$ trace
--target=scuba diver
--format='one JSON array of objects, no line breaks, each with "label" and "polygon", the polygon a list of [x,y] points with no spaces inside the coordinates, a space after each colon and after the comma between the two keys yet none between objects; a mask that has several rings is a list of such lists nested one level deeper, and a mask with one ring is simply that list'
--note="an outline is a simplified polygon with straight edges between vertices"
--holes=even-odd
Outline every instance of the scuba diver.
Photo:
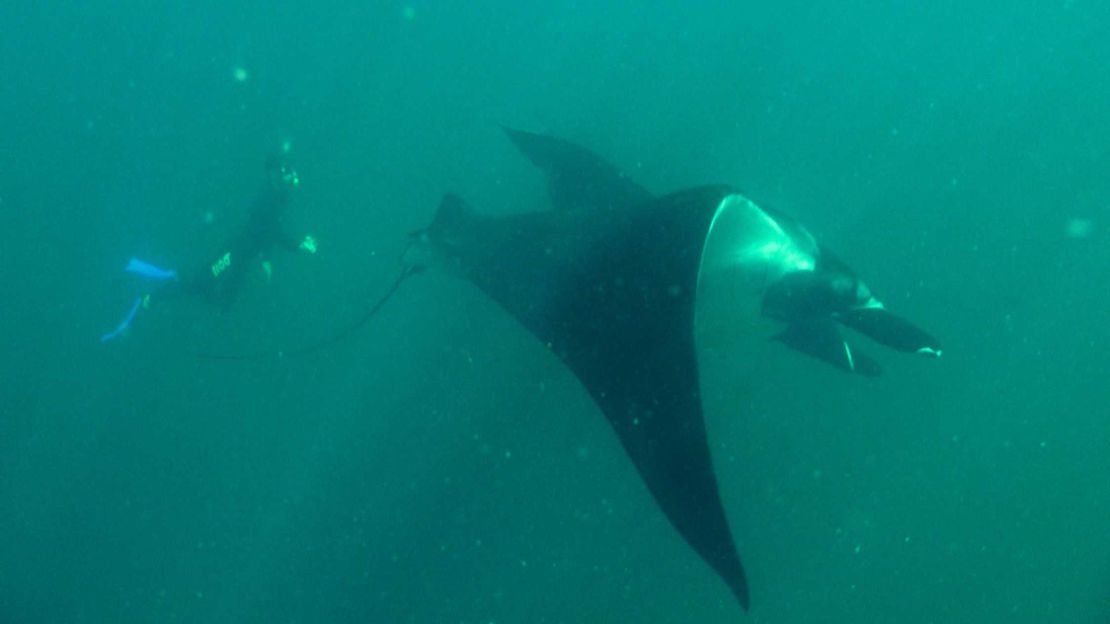
[{"label": "scuba diver", "polygon": [[294,252],[305,251],[315,254],[316,244],[310,235],[298,241],[287,233],[281,220],[288,206],[292,189],[299,184],[299,178],[295,170],[280,156],[272,155],[266,159],[265,169],[266,177],[265,184],[253,202],[245,223],[220,249],[218,255],[181,279],[181,286],[183,291],[226,309],[236,300],[253,261],[259,260],[268,277],[271,269],[267,256],[275,247]]},{"label": "scuba diver", "polygon": [[[316,253],[316,242],[310,235],[298,240],[289,235],[283,224],[283,216],[289,204],[292,189],[299,185],[299,177],[283,153],[269,156],[265,162],[265,183],[253,202],[244,224],[226,241],[209,261],[182,276],[175,270],[165,269],[132,257],[124,270],[161,285],[157,290],[160,296],[181,292],[226,309],[237,299],[250,268],[259,260],[268,278],[272,270],[267,256],[275,247],[295,252]],[[149,305],[150,293],[134,300],[127,314],[114,330],[103,335],[101,341],[110,341],[123,335],[140,309]]]}]

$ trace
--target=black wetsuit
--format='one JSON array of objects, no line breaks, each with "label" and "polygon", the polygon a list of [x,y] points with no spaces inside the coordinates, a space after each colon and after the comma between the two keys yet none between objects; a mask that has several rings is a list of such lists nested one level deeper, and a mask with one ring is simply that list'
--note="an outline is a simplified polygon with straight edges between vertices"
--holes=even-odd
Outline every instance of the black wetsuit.
[{"label": "black wetsuit", "polygon": [[258,267],[255,263],[277,246],[293,251],[298,249],[299,241],[289,236],[283,227],[282,216],[290,200],[290,185],[279,178],[270,180],[254,200],[246,222],[217,252],[210,260],[182,277],[183,291],[225,308],[230,306],[236,299],[249,271]]}]

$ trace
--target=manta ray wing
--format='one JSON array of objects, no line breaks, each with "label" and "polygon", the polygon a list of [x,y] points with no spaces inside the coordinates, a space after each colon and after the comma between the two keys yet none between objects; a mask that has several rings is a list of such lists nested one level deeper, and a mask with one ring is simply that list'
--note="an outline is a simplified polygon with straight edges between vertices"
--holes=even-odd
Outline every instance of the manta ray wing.
[{"label": "manta ray wing", "polygon": [[643,204],[596,210],[585,208],[557,210],[504,217],[481,217],[448,195],[427,235],[439,254],[517,320],[569,367],[599,406],[664,514],[687,542],[716,571],[745,609],[750,605],[747,582],[720,499],[701,408],[694,336],[694,307],[700,254],[715,207],[728,189],[709,187],[679,193]]}]

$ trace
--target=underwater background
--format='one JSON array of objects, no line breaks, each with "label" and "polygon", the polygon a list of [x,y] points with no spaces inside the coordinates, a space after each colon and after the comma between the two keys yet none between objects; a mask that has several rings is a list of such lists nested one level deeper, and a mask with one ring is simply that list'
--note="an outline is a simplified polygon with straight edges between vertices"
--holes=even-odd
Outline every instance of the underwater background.
[{"label": "underwater background", "polygon": [[[1110,4],[1085,0],[1001,2],[351,2],[10,2],[0,13],[0,622],[906,622],[1110,623],[1110,229]],[[428,224],[441,194],[452,190],[490,214],[539,209],[546,202],[541,176],[504,140],[500,124],[562,136],[596,150],[655,193],[716,181],[737,185],[758,203],[793,214],[861,273],[880,299],[941,337],[946,353],[938,362],[878,353],[887,373],[875,380],[853,378],[796,355],[783,356],[768,379],[731,379],[726,359],[706,368],[703,387],[723,496],[751,585],[753,606],[748,615],[667,523],[582,387],[548,352],[473,286],[437,271],[412,279],[368,326],[331,348],[304,357],[216,363],[191,353],[281,350],[321,338],[366,309],[393,282],[407,233]],[[263,179],[262,159],[287,142],[301,179],[286,222],[321,242],[316,256],[275,255],[269,284],[260,271],[229,311],[155,297],[123,340],[100,344],[137,292],[122,267],[134,255],[171,268],[196,263],[241,219]]]}]

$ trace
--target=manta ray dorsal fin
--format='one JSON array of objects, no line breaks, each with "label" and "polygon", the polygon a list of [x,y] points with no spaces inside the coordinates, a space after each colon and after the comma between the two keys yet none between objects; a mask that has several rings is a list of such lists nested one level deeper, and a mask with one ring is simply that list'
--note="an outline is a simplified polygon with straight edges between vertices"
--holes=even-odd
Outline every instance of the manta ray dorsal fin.
[{"label": "manta ray dorsal fin", "polygon": [[588,149],[558,138],[507,128],[503,129],[516,147],[538,168],[546,174],[553,207],[558,210],[590,209],[594,210],[619,209],[646,203],[652,199],[652,195],[620,170]]},{"label": "manta ray dorsal fin", "polygon": [[450,230],[455,229],[475,216],[474,210],[459,197],[449,192],[442,199],[436,213],[430,229],[439,230]]}]

